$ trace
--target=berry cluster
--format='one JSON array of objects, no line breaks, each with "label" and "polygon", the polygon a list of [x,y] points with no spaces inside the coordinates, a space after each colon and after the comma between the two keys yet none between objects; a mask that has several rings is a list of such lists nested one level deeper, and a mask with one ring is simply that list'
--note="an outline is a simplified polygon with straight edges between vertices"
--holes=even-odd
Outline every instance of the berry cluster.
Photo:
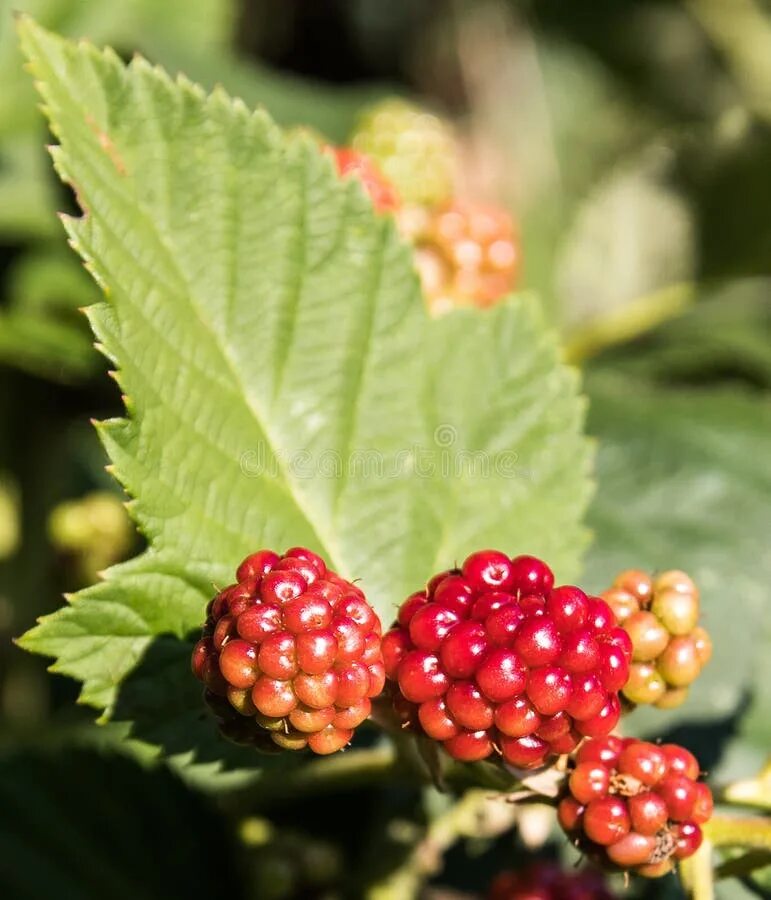
[{"label": "berry cluster", "polygon": [[550,756],[572,752],[583,737],[609,734],[621,715],[618,693],[627,680],[632,644],[604,600],[588,596],[576,586],[553,587],[553,573],[543,561],[527,555],[511,559],[499,551],[487,550],[471,554],[460,569],[441,573],[401,605],[396,625],[383,637],[382,648],[387,678],[391,681],[395,710],[404,723],[440,742],[454,759],[475,762],[498,752],[513,767],[531,768],[543,765]]},{"label": "berry cluster", "polygon": [[352,146],[375,161],[386,177],[395,187],[406,205],[431,208],[450,201],[455,186],[457,159],[454,136],[449,126],[440,118],[419,107],[400,99],[388,99],[373,106],[364,113],[351,139]]},{"label": "berry cluster", "polygon": [[294,547],[282,555],[263,549],[247,557],[236,570],[237,583],[219,592],[209,604],[202,636],[192,653],[192,671],[207,686],[209,703],[216,713],[223,734],[233,740],[263,748],[302,749],[306,746],[319,755],[342,749],[351,739],[354,729],[370,715],[370,699],[382,692],[385,676],[380,646],[382,625],[360,589],[328,569],[320,557],[306,548]]},{"label": "berry cluster", "polygon": [[416,263],[426,297],[433,312],[442,313],[458,306],[489,307],[513,289],[519,265],[519,251],[512,218],[506,211],[500,208],[478,204],[455,202],[431,214],[406,210],[400,219],[402,230],[416,245]]},{"label": "berry cluster", "polygon": [[538,861],[519,871],[503,872],[494,879],[488,894],[488,900],[613,900],[613,895],[608,889],[599,873],[591,869],[569,871],[563,870],[556,862]]},{"label": "berry cluster", "polygon": [[615,579],[613,587],[601,594],[631,638],[633,649],[629,680],[622,693],[630,704],[654,704],[661,708],[675,708],[684,702],[691,684],[711,657],[712,645],[708,633],[699,624],[699,591],[688,575],[678,570],[666,571],[654,577],[637,569],[623,572]]},{"label": "berry cluster", "polygon": [[584,742],[575,756],[575,765],[569,777],[568,792],[559,803],[558,816],[561,826],[582,850],[596,862],[650,877],[657,877],[671,870],[675,861],[691,856],[700,846],[702,839],[701,825],[710,818],[712,811],[712,795],[707,785],[699,781],[699,764],[689,750],[674,744],[657,745],[636,739],[609,736]]},{"label": "berry cluster", "polygon": [[351,148],[339,147],[329,147],[325,150],[333,156],[338,173],[344,177],[349,176],[358,178],[369,196],[376,211],[381,212],[390,212],[398,209],[400,203],[396,191],[368,156]]},{"label": "berry cluster", "polygon": [[512,217],[504,208],[459,199],[456,195],[458,156],[455,137],[449,125],[434,115],[401,100],[387,100],[367,110],[351,140],[351,147],[325,149],[334,156],[339,173],[359,177],[378,212],[395,212],[398,229],[415,247],[415,261],[427,303],[432,312],[439,314],[458,306],[489,307],[512,291],[520,264],[519,240]]}]

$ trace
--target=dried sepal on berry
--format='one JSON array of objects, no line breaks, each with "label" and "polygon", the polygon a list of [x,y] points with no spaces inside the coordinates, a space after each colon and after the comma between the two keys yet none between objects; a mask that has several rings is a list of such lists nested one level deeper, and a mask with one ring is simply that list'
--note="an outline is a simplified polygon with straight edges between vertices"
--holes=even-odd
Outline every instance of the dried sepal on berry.
[{"label": "dried sepal on berry", "polygon": [[382,625],[360,589],[328,569],[321,557],[306,548],[294,547],[282,555],[269,550],[260,550],[246,558],[238,567],[236,583],[218,593],[209,605],[202,636],[194,648],[191,663],[193,672],[206,686],[207,701],[225,738],[263,750],[308,748],[318,754],[328,754],[343,748],[351,739],[355,728],[370,715],[371,699],[381,693],[386,678],[380,644]]},{"label": "dried sepal on berry", "polygon": [[383,657],[397,712],[404,724],[441,743],[450,755],[460,761],[475,761],[497,755],[516,768],[535,768],[575,749],[583,737],[608,734],[620,716],[618,692],[627,679],[632,644],[603,600],[589,596],[575,586],[554,587],[554,576],[547,564],[533,556],[512,557],[492,549],[470,555],[459,569],[444,571],[430,580],[426,589],[409,596],[400,608],[396,623],[383,639]]}]

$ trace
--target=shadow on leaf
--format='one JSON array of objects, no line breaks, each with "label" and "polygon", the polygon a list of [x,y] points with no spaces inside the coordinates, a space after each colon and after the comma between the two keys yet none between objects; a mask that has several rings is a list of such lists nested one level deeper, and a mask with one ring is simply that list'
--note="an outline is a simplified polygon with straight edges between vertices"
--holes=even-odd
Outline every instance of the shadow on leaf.
[{"label": "shadow on leaf", "polygon": [[131,722],[131,736],[159,748],[164,756],[180,764],[197,766],[206,765],[213,771],[237,773],[245,783],[259,779],[263,769],[298,765],[307,760],[307,753],[261,754],[252,749],[234,745],[220,736],[214,719],[203,702],[202,687],[190,672],[190,658],[194,641],[180,639],[170,635],[161,635],[153,641],[138,665],[124,681],[120,687],[112,717],[116,721]]}]

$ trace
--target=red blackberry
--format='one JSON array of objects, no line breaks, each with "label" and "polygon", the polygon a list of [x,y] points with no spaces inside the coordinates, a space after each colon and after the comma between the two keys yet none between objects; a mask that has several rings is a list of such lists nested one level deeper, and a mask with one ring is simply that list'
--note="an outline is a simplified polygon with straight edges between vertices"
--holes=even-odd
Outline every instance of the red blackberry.
[{"label": "red blackberry", "polygon": [[500,873],[494,880],[488,894],[488,900],[612,900],[614,895],[610,892],[599,873],[591,869],[575,870],[563,870],[558,863],[544,860],[531,863],[521,870]]},{"label": "red blackberry", "polygon": [[223,734],[234,741],[264,748],[304,749],[307,745],[316,754],[329,754],[347,745],[356,727],[370,715],[370,700],[382,691],[385,677],[381,648],[379,619],[359,588],[327,569],[323,560],[309,549],[294,547],[282,555],[264,549],[247,557],[237,569],[237,583],[218,593],[209,605],[202,636],[193,650],[192,671],[206,686],[209,705],[213,708]]},{"label": "red blackberry", "polygon": [[665,709],[675,708],[685,701],[689,688],[711,656],[711,642],[706,631],[699,626],[699,592],[691,578],[679,570],[670,570],[653,577],[640,570],[627,570],[615,578],[613,587],[602,594],[630,638],[632,646],[632,663],[628,681],[623,688],[624,697],[631,704],[652,704]]},{"label": "red blackberry", "polygon": [[408,597],[399,611],[396,623],[383,639],[383,657],[398,713],[404,722],[440,742],[454,758],[466,761],[482,759],[496,753],[512,766],[530,768],[543,765],[551,756],[572,752],[584,736],[606,735],[615,725],[621,713],[617,693],[628,677],[630,643],[605,602],[571,586],[553,587],[553,574],[545,563],[531,556],[509,557],[499,551],[487,550],[472,554],[459,570],[448,571],[431,579],[426,589]]},{"label": "red blackberry", "polygon": [[701,843],[701,825],[709,819],[712,811],[712,795],[707,785],[698,781],[698,764],[692,754],[684,748],[671,744],[659,746],[633,738],[609,737],[584,742],[577,752],[565,794],[558,805],[558,818],[562,827],[580,849],[596,862],[651,877],[664,874],[672,868],[676,860],[692,855]]},{"label": "red blackberry", "polygon": [[374,207],[377,212],[390,212],[399,208],[400,204],[396,191],[369,156],[351,148],[345,147],[331,147],[327,149],[334,158],[338,173],[342,176],[353,176],[361,182]]}]

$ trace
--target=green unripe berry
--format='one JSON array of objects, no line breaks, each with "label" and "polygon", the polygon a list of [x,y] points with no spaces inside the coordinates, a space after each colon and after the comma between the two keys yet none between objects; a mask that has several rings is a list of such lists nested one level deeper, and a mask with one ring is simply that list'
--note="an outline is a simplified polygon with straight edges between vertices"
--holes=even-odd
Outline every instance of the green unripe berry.
[{"label": "green unripe berry", "polygon": [[669,588],[655,593],[651,607],[651,612],[656,616],[671,635],[680,636],[690,634],[698,623],[699,613],[699,602],[696,596]]},{"label": "green unripe berry", "polygon": [[661,675],[668,684],[675,687],[685,687],[691,684],[698,676],[701,670],[701,666],[696,650],[695,642],[691,636],[673,637],[664,651],[657,659],[657,667]]},{"label": "green unripe berry", "polygon": [[681,687],[679,688],[669,687],[661,697],[654,705],[660,709],[674,709],[679,707],[684,703],[687,698],[689,691],[689,687]]},{"label": "green unripe berry", "polygon": [[270,732],[283,732],[285,729],[285,722],[283,717],[271,717],[263,714],[258,711],[254,716],[254,718],[261,727]]},{"label": "green unripe berry", "polygon": [[623,694],[632,704],[655,704],[665,693],[668,687],[655,666],[649,663],[633,663],[630,667],[629,676],[626,684],[623,689]]},{"label": "green unripe berry", "polygon": [[273,741],[280,747],[287,750],[298,751],[304,749],[308,743],[308,735],[297,731],[290,731],[286,733],[276,731],[271,736]]},{"label": "green unripe berry", "polygon": [[456,151],[453,133],[442,119],[417,106],[400,99],[388,99],[370,108],[364,115],[352,137],[351,144],[357,150],[366,154],[375,161],[386,178],[396,189],[404,204],[434,207],[449,201],[454,192],[456,172]]},{"label": "green unripe berry", "polygon": [[654,595],[661,591],[673,590],[678,592],[692,595],[698,600],[699,594],[698,589],[692,579],[685,572],[678,570],[669,570],[656,575],[653,581],[653,591]]},{"label": "green unripe berry", "polygon": [[647,662],[656,659],[665,649],[670,639],[670,634],[654,614],[645,610],[632,615],[625,621],[624,626],[633,644],[633,662]]}]

